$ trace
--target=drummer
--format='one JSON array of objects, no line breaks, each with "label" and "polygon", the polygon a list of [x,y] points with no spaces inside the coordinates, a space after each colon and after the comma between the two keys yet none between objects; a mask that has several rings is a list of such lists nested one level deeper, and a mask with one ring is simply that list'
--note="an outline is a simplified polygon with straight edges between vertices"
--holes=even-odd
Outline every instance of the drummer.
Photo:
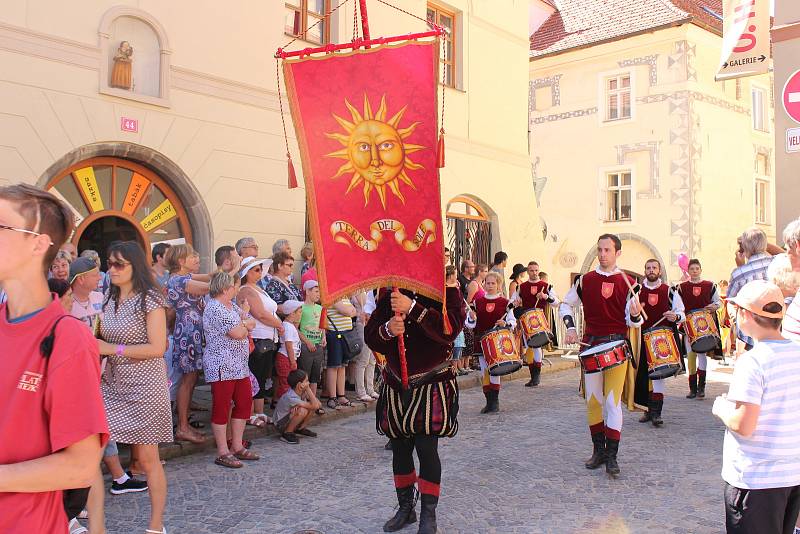
[{"label": "drummer", "polygon": [[[475,311],[470,313],[472,319],[476,321],[475,332],[475,339],[480,340],[482,336],[494,327],[507,327],[512,330],[517,322],[513,314],[513,307],[509,306],[510,301],[501,295],[502,275],[491,270],[486,276],[484,283],[485,294],[475,299]],[[481,414],[499,412],[500,376],[493,376],[489,374],[488,366],[483,354],[479,354],[479,359],[482,375],[483,392],[486,399],[486,406],[481,410]]]},{"label": "drummer", "polygon": [[[573,309],[583,304],[585,324],[583,343],[592,346],[626,339],[629,327],[639,327],[642,322],[642,310],[637,294],[639,285],[616,266],[617,259],[621,254],[621,242],[617,235],[603,234],[597,240],[597,255],[599,266],[594,270],[580,276],[568,292],[560,306],[560,315],[567,328],[565,344],[576,344],[578,339]],[[622,394],[627,375],[628,361],[598,372],[584,374],[588,424],[593,444],[593,456],[585,464],[586,469],[596,469],[605,464],[607,473],[614,478],[620,474],[617,456],[621,435],[623,417],[622,410]]]},{"label": "drummer", "polygon": [[[539,264],[532,260],[527,266],[528,280],[520,284],[512,299],[516,308],[514,316],[519,317],[524,313],[535,308],[541,309],[549,322],[552,330],[554,326],[550,320],[550,308],[557,305],[558,301],[552,286],[546,281],[539,280]],[[524,385],[528,387],[535,387],[539,386],[543,356],[543,347],[536,348],[526,347],[523,360],[529,369],[531,379]],[[552,331],[549,336],[553,339]]]},{"label": "drummer", "polygon": [[[701,279],[702,269],[699,259],[690,259],[688,266],[688,272],[690,279],[676,286],[688,312],[701,309],[705,309],[714,316],[721,303],[720,295],[715,282]],[[689,336],[685,334],[684,339],[688,357],[689,385],[690,391],[686,398],[692,399],[696,398],[703,399],[705,395],[707,360],[706,353],[696,353],[692,351]]]},{"label": "drummer", "polygon": [[[657,325],[672,330],[672,335],[676,337],[676,325],[685,319],[684,305],[680,296],[675,289],[662,282],[661,277],[661,263],[655,259],[648,259],[644,267],[645,276],[642,289],[639,294],[639,300],[647,316],[641,327],[642,332]],[[647,410],[638,421],[643,423],[651,421],[655,428],[664,424],[661,416],[664,399],[665,379],[653,380],[648,380],[647,350],[643,341],[640,345],[639,365],[637,369],[634,402],[641,406],[646,406]]]}]

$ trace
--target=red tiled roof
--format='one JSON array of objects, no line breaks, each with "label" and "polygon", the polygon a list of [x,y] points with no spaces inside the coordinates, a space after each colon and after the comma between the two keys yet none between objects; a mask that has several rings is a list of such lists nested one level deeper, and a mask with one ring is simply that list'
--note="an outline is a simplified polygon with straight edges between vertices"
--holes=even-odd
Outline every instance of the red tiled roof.
[{"label": "red tiled roof", "polygon": [[[630,35],[673,24],[684,22],[692,22],[721,31],[722,0],[559,0],[559,10],[552,14],[530,38],[531,57],[533,58],[605,41],[615,40]],[[719,18],[707,12],[714,12]]]}]

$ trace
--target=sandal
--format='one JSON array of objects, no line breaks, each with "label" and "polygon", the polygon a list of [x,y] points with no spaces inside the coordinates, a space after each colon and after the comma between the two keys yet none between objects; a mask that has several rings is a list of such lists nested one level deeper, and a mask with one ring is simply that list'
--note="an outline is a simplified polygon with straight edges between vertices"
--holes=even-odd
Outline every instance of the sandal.
[{"label": "sandal", "polygon": [[155,534],[167,534],[167,532],[166,527],[162,527],[162,530],[158,530],[148,529],[145,530],[146,533]]},{"label": "sandal", "polygon": [[[242,444],[244,448],[249,448],[253,445],[251,440],[243,439]],[[227,442],[227,446],[229,450],[232,448],[232,440],[228,438]]]},{"label": "sandal", "polygon": [[245,448],[237,452],[232,453],[236,458],[240,460],[251,461],[259,460],[260,456],[257,454],[252,452],[246,448]]},{"label": "sandal", "polygon": [[252,426],[259,428],[264,428],[267,426],[267,422],[258,415],[252,415],[248,420],[246,424]]},{"label": "sandal", "polygon": [[326,403],[327,407],[331,409],[336,410],[338,407],[336,400],[333,398],[329,398]]},{"label": "sandal", "polygon": [[228,454],[226,455],[220,456],[215,459],[214,463],[221,466],[229,468],[240,468],[244,465],[232,454]]},{"label": "sandal", "polygon": [[186,441],[197,444],[202,444],[205,440],[204,436],[199,435],[193,432],[189,433],[179,431],[174,434],[175,441]]},{"label": "sandal", "polygon": [[318,415],[323,415],[327,412],[324,409],[320,408],[319,408],[314,412]]},{"label": "sandal", "polygon": [[203,422],[194,420],[193,421],[191,417],[189,419],[189,425],[193,428],[198,429],[202,429],[206,426]]},{"label": "sandal", "polygon": [[[344,407],[352,407],[353,405],[349,399],[347,397],[343,396],[339,396],[336,401],[339,406]],[[344,401],[340,400],[344,398]]]}]

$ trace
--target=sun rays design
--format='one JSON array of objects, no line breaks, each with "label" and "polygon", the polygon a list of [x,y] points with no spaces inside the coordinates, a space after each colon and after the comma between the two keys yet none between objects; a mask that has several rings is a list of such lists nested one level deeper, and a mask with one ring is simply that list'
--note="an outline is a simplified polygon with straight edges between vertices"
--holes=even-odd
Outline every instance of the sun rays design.
[{"label": "sun rays design", "polygon": [[364,207],[368,205],[373,191],[375,191],[384,209],[386,209],[386,187],[404,204],[405,198],[400,188],[400,181],[416,191],[416,187],[406,170],[419,170],[425,167],[411,160],[408,155],[427,148],[423,146],[404,142],[412,134],[421,122],[415,122],[401,129],[400,124],[408,106],[404,106],[387,120],[386,94],[382,96],[378,109],[374,114],[367,94],[364,94],[363,111],[357,110],[346,98],[344,103],[351,116],[351,121],[334,114],[333,117],[346,133],[325,133],[326,137],[337,141],[344,147],[325,156],[347,160],[332,178],[333,180],[348,174],[351,178],[345,194],[349,193],[363,182]]}]

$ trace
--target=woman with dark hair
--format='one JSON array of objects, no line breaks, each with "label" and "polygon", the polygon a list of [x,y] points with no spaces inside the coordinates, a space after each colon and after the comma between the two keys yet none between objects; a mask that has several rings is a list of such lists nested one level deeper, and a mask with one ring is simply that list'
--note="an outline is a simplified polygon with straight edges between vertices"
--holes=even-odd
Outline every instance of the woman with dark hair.
[{"label": "woman with dark hair", "polygon": [[513,295],[518,289],[521,284],[527,280],[527,269],[524,265],[520,264],[515,264],[513,268],[508,289],[508,294]]},{"label": "woman with dark hair", "polygon": [[173,441],[171,411],[165,361],[163,357],[167,344],[165,304],[162,292],[155,280],[143,250],[136,242],[129,241],[116,244],[109,248],[108,271],[111,284],[104,304],[100,330],[101,338],[98,342],[100,354],[107,356],[109,360],[101,383],[112,441],[131,444],[133,454],[144,471],[148,481],[151,509],[148,533],[166,533],[163,522],[167,491],[167,481],[159,458],[158,443]]},{"label": "woman with dark hair", "polygon": [[48,287],[51,293],[55,293],[59,298],[59,300],[66,314],[70,314],[72,309],[73,300],[71,287],[67,281],[55,278],[48,279]]},{"label": "woman with dark hair", "polygon": [[266,291],[270,297],[274,300],[277,305],[281,305],[288,300],[294,300],[303,301],[300,291],[290,280],[294,265],[294,260],[290,252],[283,250],[274,254],[272,266],[274,273],[266,287]]}]

